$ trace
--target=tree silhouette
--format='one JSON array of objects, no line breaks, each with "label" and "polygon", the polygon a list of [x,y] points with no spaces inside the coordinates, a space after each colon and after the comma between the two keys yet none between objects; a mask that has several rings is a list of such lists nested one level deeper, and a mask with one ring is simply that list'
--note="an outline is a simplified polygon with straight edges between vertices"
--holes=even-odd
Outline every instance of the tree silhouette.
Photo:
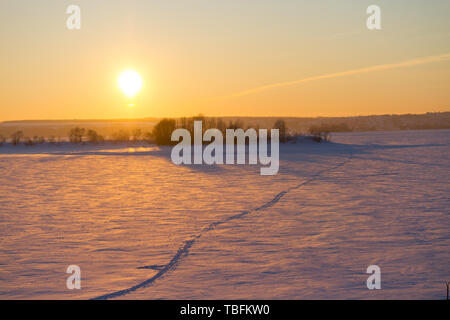
[{"label": "tree silhouette", "polygon": [[77,127],[75,128],[74,128],[69,131],[69,141],[73,143],[79,143],[83,141],[83,137],[86,129]]},{"label": "tree silhouette", "polygon": [[87,139],[89,142],[96,143],[104,141],[104,140],[103,136],[99,135],[95,130],[89,129],[87,132],[86,137],[87,135]]},{"label": "tree silhouette", "polygon": [[168,118],[161,120],[153,129],[153,130],[152,134],[155,139],[155,140],[158,145],[172,145],[175,144],[171,141],[171,137],[172,133],[176,128],[176,121],[173,119],[166,119]]},{"label": "tree silhouette", "polygon": [[135,141],[139,141],[141,139],[142,135],[142,130],[138,128],[132,130],[132,140]]},{"label": "tree silhouette", "polygon": [[286,136],[287,129],[285,121],[281,119],[280,119],[276,121],[274,125],[274,129],[278,129],[279,131],[279,138],[280,142],[286,142],[287,140],[287,134]]},{"label": "tree silhouette", "polygon": [[117,132],[113,133],[113,140],[116,142],[128,142],[130,139],[130,133],[126,130],[125,130],[122,129]]},{"label": "tree silhouette", "polygon": [[13,145],[18,145],[21,141],[23,137],[24,136],[22,131],[18,131],[14,133],[11,136],[11,141]]}]

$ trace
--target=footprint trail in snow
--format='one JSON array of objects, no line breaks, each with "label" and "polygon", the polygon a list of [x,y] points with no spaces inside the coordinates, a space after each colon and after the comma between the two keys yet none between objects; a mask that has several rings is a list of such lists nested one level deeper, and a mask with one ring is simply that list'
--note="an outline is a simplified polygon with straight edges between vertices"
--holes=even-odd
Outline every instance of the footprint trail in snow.
[{"label": "footprint trail in snow", "polygon": [[345,165],[352,159],[353,155],[351,152],[350,155],[347,159],[336,165],[330,168],[324,169],[318,172],[305,181],[277,194],[273,199],[258,207],[251,210],[241,212],[210,224],[201,230],[202,231],[183,243],[167,265],[154,265],[139,267],[139,269],[149,269],[158,271],[154,276],[132,287],[93,298],[93,300],[104,300],[123,296],[137,290],[148,286],[155,282],[158,279],[166,275],[170,271],[175,270],[177,265],[189,254],[189,249],[206,233],[225,223],[244,217],[253,212],[257,212],[272,207],[277,203],[288,193],[312,182],[318,179],[322,174],[333,171]]}]

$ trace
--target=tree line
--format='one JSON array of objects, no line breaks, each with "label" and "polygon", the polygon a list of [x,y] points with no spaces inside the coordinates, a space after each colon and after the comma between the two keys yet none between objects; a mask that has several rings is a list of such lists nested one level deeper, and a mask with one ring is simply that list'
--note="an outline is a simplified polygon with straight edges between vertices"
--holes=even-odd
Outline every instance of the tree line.
[{"label": "tree line", "polygon": [[[153,128],[152,135],[157,145],[173,145],[177,143],[175,140],[175,142],[171,141],[171,136],[173,131],[180,128],[188,130],[190,133],[191,137],[194,137],[194,121],[202,121],[202,136],[207,129],[218,129],[225,137],[227,129],[234,129],[232,130],[242,129],[245,131],[250,128],[257,130],[259,130],[259,126],[255,126],[245,125],[242,120],[239,119],[226,121],[220,118],[212,118],[199,115],[200,116],[189,117],[185,117],[178,119],[173,119],[167,118],[163,119]],[[276,121],[271,129],[279,129],[279,134],[280,142],[286,142],[292,138],[288,133],[287,127],[284,120],[281,119]]]},{"label": "tree line", "polygon": [[[82,143],[86,142],[93,143],[99,143],[107,141],[116,142],[121,142],[130,141],[134,142],[141,141],[145,141],[152,142],[150,131],[145,133],[140,129],[134,129],[130,131],[124,129],[113,133],[111,137],[106,138],[93,129],[89,129],[76,127],[69,130],[67,137],[69,142],[74,143]],[[56,144],[60,143],[66,140],[59,137],[52,136],[47,138],[40,136],[29,137],[24,135],[23,131],[17,131],[10,135],[10,143],[15,146],[21,144],[28,146],[41,144],[45,143]],[[7,142],[6,137],[0,135],[0,146]]]},{"label": "tree line", "polygon": [[[93,129],[89,129],[77,127],[70,129],[67,136],[69,142],[74,143],[101,143],[106,141],[113,142],[142,142],[155,143],[159,145],[172,145],[176,143],[171,141],[172,132],[176,129],[181,128],[188,130],[193,138],[194,136],[194,121],[202,121],[202,134],[209,129],[219,129],[225,137],[227,129],[242,129],[245,131],[250,128],[260,130],[259,126],[246,125],[243,121],[239,119],[227,121],[221,118],[206,117],[202,115],[191,117],[185,117],[177,119],[165,118],[158,122],[151,131],[144,131],[139,128],[129,130],[123,129],[115,132],[109,137],[105,137]],[[23,131],[16,131],[10,137],[10,141],[12,145],[16,145],[23,144],[28,146],[41,144],[47,142],[53,144],[58,144],[65,140],[54,136],[47,138],[40,136],[29,137],[24,135]],[[316,142],[329,141],[331,131],[352,131],[347,127],[342,125],[338,126],[322,125],[310,127],[309,133],[311,138]],[[266,129],[278,129],[280,142],[283,143],[296,139],[299,134],[289,132],[286,123],[282,118],[275,121],[272,127]],[[6,138],[0,135],[0,146],[6,142]]]},{"label": "tree line", "polygon": [[98,143],[106,141],[119,142],[129,142],[146,141],[151,142],[152,138],[152,134],[149,132],[143,132],[141,128],[132,129],[131,131],[124,129],[118,131],[113,133],[112,136],[107,139],[103,136],[97,133],[95,130],[76,127],[70,130],[68,136],[70,142],[75,143],[89,142],[94,143]]}]

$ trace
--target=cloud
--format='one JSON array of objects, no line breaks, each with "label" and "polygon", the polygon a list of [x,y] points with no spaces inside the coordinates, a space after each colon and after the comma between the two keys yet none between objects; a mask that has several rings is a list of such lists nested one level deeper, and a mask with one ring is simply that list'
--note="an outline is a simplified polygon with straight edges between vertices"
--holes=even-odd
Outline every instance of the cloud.
[{"label": "cloud", "polygon": [[379,65],[356,69],[340,72],[305,78],[304,79],[282,82],[257,87],[226,96],[219,97],[218,99],[231,99],[240,97],[265,91],[282,87],[292,86],[304,83],[327,79],[339,78],[353,75],[394,69],[403,68],[421,65],[437,62],[450,60],[450,53],[419,58],[396,63]]}]

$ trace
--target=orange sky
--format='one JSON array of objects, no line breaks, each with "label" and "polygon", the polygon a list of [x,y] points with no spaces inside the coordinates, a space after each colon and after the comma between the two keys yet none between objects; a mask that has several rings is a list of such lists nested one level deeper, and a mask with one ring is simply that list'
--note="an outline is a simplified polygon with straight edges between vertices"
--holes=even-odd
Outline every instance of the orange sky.
[{"label": "orange sky", "polygon": [[[35,119],[131,118],[193,115],[200,113],[211,116],[327,116],[450,111],[450,20],[446,14],[450,11],[450,1],[437,0],[432,3],[416,0],[376,1],[382,9],[382,31],[369,31],[366,27],[366,9],[373,1],[355,0],[331,1],[260,1],[256,2],[199,0],[192,3],[180,0],[168,1],[130,1],[82,0],[77,2],[81,9],[82,23],[81,30],[67,30],[65,9],[71,1],[19,1],[3,0],[0,5],[0,16],[2,48],[0,55],[0,120]],[[128,98],[118,89],[117,78],[121,71],[132,68],[143,77],[143,89],[134,99]]]}]

